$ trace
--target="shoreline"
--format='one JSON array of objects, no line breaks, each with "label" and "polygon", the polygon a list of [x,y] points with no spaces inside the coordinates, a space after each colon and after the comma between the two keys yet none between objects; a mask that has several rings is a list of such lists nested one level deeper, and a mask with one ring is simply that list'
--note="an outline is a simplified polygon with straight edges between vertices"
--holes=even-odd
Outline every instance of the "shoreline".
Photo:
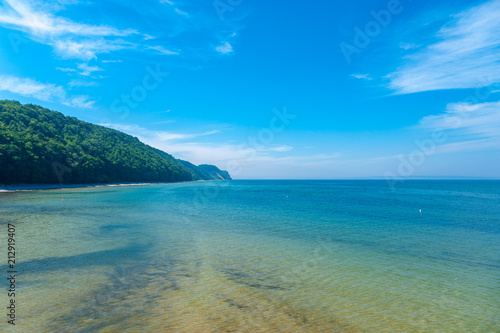
[{"label": "shoreline", "polygon": [[[153,185],[160,184],[168,184],[185,183],[183,182],[148,182],[144,183],[106,183],[84,184],[20,184],[4,185],[0,185],[0,193],[8,193],[26,191],[48,190],[59,189],[83,188],[100,187],[112,187],[135,186]],[[197,180],[193,181],[184,181],[187,182],[191,182],[206,181],[204,180]]]}]

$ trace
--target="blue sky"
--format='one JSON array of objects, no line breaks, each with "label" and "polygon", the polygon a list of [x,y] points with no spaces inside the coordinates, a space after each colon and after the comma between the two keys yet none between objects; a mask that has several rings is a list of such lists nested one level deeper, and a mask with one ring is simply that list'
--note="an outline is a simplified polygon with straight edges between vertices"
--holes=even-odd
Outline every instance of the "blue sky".
[{"label": "blue sky", "polygon": [[0,98],[38,104],[83,120],[117,129],[138,137],[144,142],[197,164],[212,163],[231,172],[234,178],[307,178],[320,179],[377,177],[396,182],[415,177],[500,177],[500,1],[320,1],[309,3],[301,1],[252,1],[228,0],[204,1],[148,0],[142,2],[61,0],[55,1],[0,0]]}]

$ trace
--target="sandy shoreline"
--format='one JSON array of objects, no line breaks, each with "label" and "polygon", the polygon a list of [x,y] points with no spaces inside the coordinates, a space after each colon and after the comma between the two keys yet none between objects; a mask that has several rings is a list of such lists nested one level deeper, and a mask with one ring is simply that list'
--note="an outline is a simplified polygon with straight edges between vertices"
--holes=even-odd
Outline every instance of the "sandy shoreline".
[{"label": "sandy shoreline", "polygon": [[151,185],[158,184],[174,184],[172,183],[164,183],[157,182],[153,183],[110,183],[82,184],[22,184],[4,185],[0,185],[0,193],[4,193],[22,191],[46,190],[57,189],[81,188],[96,187],[106,187],[129,186]]}]

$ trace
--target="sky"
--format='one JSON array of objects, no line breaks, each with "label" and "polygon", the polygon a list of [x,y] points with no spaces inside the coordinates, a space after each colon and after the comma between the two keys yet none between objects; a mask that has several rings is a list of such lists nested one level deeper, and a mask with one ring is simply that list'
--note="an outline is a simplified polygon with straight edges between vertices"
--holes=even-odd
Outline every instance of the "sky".
[{"label": "sky", "polygon": [[419,1],[403,0],[311,1],[212,0],[202,1],[150,0],[141,1],[83,0],[35,1],[31,0],[0,0],[0,98],[41,105],[88,122],[116,129],[137,137],[143,142],[196,164],[210,163],[228,171],[236,179],[315,179],[382,178],[394,183],[415,178],[500,178],[500,0],[480,1]]}]

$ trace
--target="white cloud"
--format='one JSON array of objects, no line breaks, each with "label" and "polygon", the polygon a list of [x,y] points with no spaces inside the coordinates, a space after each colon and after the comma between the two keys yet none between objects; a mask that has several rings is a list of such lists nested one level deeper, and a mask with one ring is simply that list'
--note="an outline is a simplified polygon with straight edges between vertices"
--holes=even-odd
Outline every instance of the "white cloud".
[{"label": "white cloud", "polygon": [[500,108],[500,102],[490,102],[486,103],[473,104],[469,103],[452,103],[447,106],[447,110],[444,114],[427,116],[420,121],[420,126],[434,129],[443,130],[453,129],[458,130],[464,130],[468,133],[495,135],[500,136]]},{"label": "white cloud", "polygon": [[70,88],[77,87],[94,87],[98,86],[97,82],[81,80],[82,79],[72,79],[68,84],[68,85]]},{"label": "white cloud", "polygon": [[0,14],[0,25],[16,30],[24,32],[33,40],[53,47],[57,54],[65,58],[88,60],[96,58],[98,54],[108,53],[120,50],[155,50],[163,54],[178,54],[158,46],[149,46],[139,44],[130,40],[134,36],[142,37],[143,41],[156,38],[147,34],[142,35],[136,29],[120,29],[106,25],[93,25],[74,22],[68,19],[56,16],[43,10],[51,8],[42,3],[17,0],[5,0],[6,4]]},{"label": "white cloud", "polygon": [[284,145],[282,146],[273,147],[269,148],[270,151],[283,152],[285,152],[293,150],[293,148],[292,146]]},{"label": "white cloud", "polygon": [[31,97],[44,101],[56,101],[68,106],[84,108],[90,108],[95,102],[90,100],[88,96],[67,96],[66,92],[62,86],[49,83],[43,83],[27,78],[23,78],[6,75],[0,75],[0,90],[8,91],[22,96]]},{"label": "white cloud", "polygon": [[156,39],[156,37],[148,34],[144,34],[143,37],[144,40],[147,40]]},{"label": "white cloud", "polygon": [[124,61],[121,60],[102,60],[102,63],[120,63]]},{"label": "white cloud", "polygon": [[65,97],[65,93],[64,89],[60,86],[53,84],[46,84],[26,78],[20,78],[12,76],[4,75],[0,75],[0,90],[10,91],[10,92],[25,96],[33,97],[45,101],[49,101],[54,98],[61,99]]},{"label": "white cloud", "polygon": [[92,72],[98,71],[102,71],[102,69],[97,66],[89,66],[89,65],[85,63],[81,63],[77,65],[77,66],[80,71],[79,74],[83,76],[90,76]]},{"label": "white cloud", "polygon": [[398,93],[410,93],[433,90],[473,88],[489,85],[500,81],[500,0],[492,0],[453,16],[453,21],[442,28],[436,36],[439,40],[414,54],[408,57],[408,63],[395,72],[388,75],[390,82],[390,87]]},{"label": "white cloud", "polygon": [[403,49],[406,50],[416,49],[417,48],[421,46],[413,43],[411,43],[401,42],[399,46]]},{"label": "white cloud", "polygon": [[156,51],[160,53],[160,54],[169,55],[175,55],[180,53],[173,51],[163,48],[165,47],[159,46],[148,46],[147,49]]},{"label": "white cloud", "polygon": [[445,113],[440,115],[434,115],[423,118],[418,125],[420,129],[436,131],[442,131],[447,137],[447,142],[440,147],[442,152],[447,151],[476,150],[495,147],[500,148],[500,102],[493,102],[489,103],[472,104],[466,103],[457,103],[449,104]]},{"label": "white cloud", "polygon": [[73,58],[85,60],[90,60],[96,58],[97,54],[108,53],[119,50],[126,49],[133,49],[137,48],[137,45],[133,43],[127,42],[121,39],[111,40],[102,38],[98,39],[94,39],[77,37],[67,37],[60,39],[55,39],[46,43],[53,46],[57,53],[65,58]]},{"label": "white cloud", "polygon": [[[207,57],[215,55],[213,51],[216,46],[219,53],[232,53],[232,47],[229,43],[222,44],[229,36],[223,37],[238,29],[238,20],[231,20],[224,23],[224,27],[220,25],[217,18],[210,11],[206,12],[205,8],[189,7],[194,13],[184,10],[182,1],[159,0],[154,12],[149,17],[152,23],[147,25],[149,30],[144,32],[140,31],[141,22],[136,21],[116,27],[111,24],[100,21],[93,23],[96,18],[90,17],[80,19],[65,17],[66,11],[62,10],[67,5],[82,2],[78,0],[56,0],[47,2],[36,0],[0,0],[0,27],[23,32],[23,36],[35,42],[50,46],[56,55],[65,59],[74,59],[86,61],[99,58],[105,54],[109,62],[112,58],[106,55],[124,51],[141,52],[142,57],[157,54],[165,56],[178,54],[182,44],[183,61],[192,57],[196,59],[201,55]],[[200,35],[199,42],[195,46],[188,40],[175,38],[184,32]],[[120,14],[111,12],[104,15],[113,17]],[[196,16],[196,22],[190,21],[190,16]],[[122,55],[121,59],[131,59]],[[139,28],[128,28],[133,25]],[[54,1],[62,5],[54,5]],[[67,13],[75,13],[74,9]],[[92,5],[86,1],[85,5]],[[133,7],[137,6],[128,4]]]},{"label": "white cloud", "polygon": [[78,69],[70,68],[64,68],[58,67],[55,69],[65,72],[72,73],[77,71],[79,75],[86,76],[90,76],[93,72],[98,71],[102,71],[103,69],[97,66],[89,66],[89,65],[85,63],[81,63],[77,65]]},{"label": "white cloud", "polygon": [[224,54],[228,54],[233,52],[233,48],[229,42],[224,42],[223,44],[216,47],[215,50],[220,53]]},{"label": "white cloud", "polygon": [[84,108],[91,108],[95,102],[90,100],[88,96],[84,96],[80,95],[81,96],[70,97],[68,100],[64,101],[63,99],[62,103],[66,105],[75,107]]},{"label": "white cloud", "polygon": [[[4,7],[1,15],[0,13],[0,24],[19,31],[27,33],[32,40],[52,46],[60,55],[71,58],[76,58],[88,60],[96,57],[96,54],[129,47],[131,45],[116,40],[116,37],[125,37],[139,33],[133,29],[125,29],[121,30],[110,26],[102,25],[93,25],[77,23],[62,17],[57,17],[49,13],[44,12],[41,8],[32,7],[33,3],[16,0],[5,0],[10,8]],[[100,38],[95,40],[96,36]]]},{"label": "white cloud", "polygon": [[225,143],[182,141],[159,141],[154,138],[144,136],[138,136],[140,140],[154,147],[172,154],[178,158],[184,159],[196,164],[207,163],[215,164],[224,167],[229,161],[237,161],[243,167],[250,171],[250,165],[255,165],[258,167],[262,167],[271,163],[276,164],[285,164],[289,167],[291,163],[303,163],[324,162],[332,158],[331,156],[282,156],[282,154],[293,149],[293,147],[287,146],[270,145],[265,147],[259,147],[258,149],[248,145],[229,144]]},{"label": "white cloud", "polygon": [[173,7],[174,7],[174,11],[179,15],[187,17],[190,15],[187,12],[183,11],[177,7],[173,1],[167,0],[160,0],[160,3],[167,4]]},{"label": "white cloud", "polygon": [[60,17],[55,17],[49,14],[33,9],[28,2],[16,0],[4,0],[10,6],[10,10],[4,11],[0,17],[0,22],[10,26],[17,30],[19,30],[39,36],[52,36],[68,34],[72,34],[82,36],[127,36],[138,32],[133,29],[120,30],[113,27],[103,25],[97,26],[77,23]]},{"label": "white cloud", "polygon": [[173,123],[176,121],[172,119],[167,119],[169,120],[158,121],[150,123],[153,125],[161,125],[166,124]]},{"label": "white cloud", "polygon": [[72,68],[66,68],[56,67],[56,69],[64,72],[76,72],[76,69]]},{"label": "white cloud", "polygon": [[210,135],[220,133],[220,131],[218,130],[210,130],[212,131],[208,131],[202,134],[203,135]]},{"label": "white cloud", "polygon": [[126,132],[131,135],[137,136],[138,134],[137,133],[142,131],[145,130],[145,129],[137,125],[118,124],[114,123],[101,123],[98,125],[102,126],[107,127],[121,131]]},{"label": "white cloud", "polygon": [[500,143],[497,141],[489,139],[480,139],[478,140],[472,140],[456,142],[446,143],[438,146],[436,152],[441,153],[463,152],[470,151],[486,150],[495,149],[500,149]]},{"label": "white cloud", "polygon": [[200,133],[180,133],[164,131],[154,131],[135,125],[108,123],[104,123],[99,125],[122,131],[137,137],[143,142],[151,146],[175,155],[178,158],[185,159],[195,163],[202,163],[228,160],[232,158],[241,158],[241,149],[235,145],[192,142],[191,140],[201,137],[216,134],[221,131],[213,130]]},{"label": "white cloud", "polygon": [[175,12],[180,15],[188,17],[189,15],[188,13],[179,9],[180,8],[175,8]]},{"label": "white cloud", "polygon": [[152,131],[136,125],[112,124],[101,124],[101,125],[123,131],[138,138],[143,142],[151,146],[169,153],[178,158],[184,159],[196,164],[211,163],[223,168],[227,166],[229,162],[236,162],[242,167],[243,173],[238,176],[243,176],[256,172],[260,169],[276,168],[286,166],[302,167],[307,166],[327,166],[338,161],[340,154],[336,153],[332,154],[296,155],[287,155],[286,153],[293,150],[293,146],[272,144],[254,146],[248,142],[232,144],[209,141],[200,142],[200,138],[220,132],[216,130],[198,133],[180,133],[161,131]]},{"label": "white cloud", "polygon": [[351,74],[351,77],[353,77],[357,79],[372,80],[372,79],[369,74]]},{"label": "white cloud", "polygon": [[152,139],[161,141],[162,142],[167,141],[178,140],[191,139],[204,136],[216,134],[221,132],[218,130],[211,130],[213,131],[209,131],[202,133],[194,133],[188,134],[184,133],[184,134],[168,132],[164,131],[155,131],[154,130],[153,135],[150,135]]},{"label": "white cloud", "polygon": [[[190,139],[220,133],[220,130],[213,130],[201,133],[177,133],[165,131],[154,131],[135,125],[120,124],[108,123],[104,123],[99,125],[108,127],[129,133],[129,134],[138,136],[145,137],[156,142],[162,142],[178,140]],[[170,110],[166,111],[169,112]]]}]

